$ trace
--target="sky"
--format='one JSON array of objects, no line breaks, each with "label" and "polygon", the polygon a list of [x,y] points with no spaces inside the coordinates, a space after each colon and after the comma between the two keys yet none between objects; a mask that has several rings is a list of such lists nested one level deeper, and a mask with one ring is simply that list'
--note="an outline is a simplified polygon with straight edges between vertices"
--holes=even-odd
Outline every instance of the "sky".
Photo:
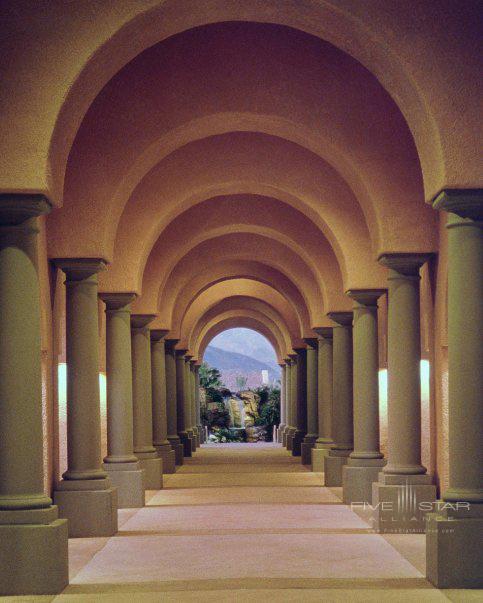
[{"label": "sky", "polygon": [[240,353],[249,356],[267,364],[273,367],[277,374],[280,370],[277,362],[277,358],[274,349],[268,340],[257,332],[246,328],[235,328],[226,330],[215,337],[209,344],[213,346],[227,351]]}]

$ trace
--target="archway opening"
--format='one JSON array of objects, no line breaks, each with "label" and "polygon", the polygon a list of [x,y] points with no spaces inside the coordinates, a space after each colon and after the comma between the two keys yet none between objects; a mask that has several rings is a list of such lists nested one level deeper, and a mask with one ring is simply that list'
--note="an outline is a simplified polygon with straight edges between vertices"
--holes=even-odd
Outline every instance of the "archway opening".
[{"label": "archway opening", "polygon": [[227,329],[216,335],[205,349],[200,370],[201,400],[201,417],[208,444],[231,443],[252,443],[273,441],[274,431],[280,420],[281,372],[275,349],[267,338],[253,329],[240,327]]}]

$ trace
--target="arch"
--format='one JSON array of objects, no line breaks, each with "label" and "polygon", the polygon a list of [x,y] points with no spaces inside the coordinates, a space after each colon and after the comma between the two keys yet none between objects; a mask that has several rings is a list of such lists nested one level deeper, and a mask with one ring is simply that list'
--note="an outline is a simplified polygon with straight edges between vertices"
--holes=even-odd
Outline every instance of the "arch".
[{"label": "arch", "polygon": [[297,287],[283,274],[266,263],[246,260],[226,260],[217,262],[213,267],[200,264],[198,255],[196,266],[190,261],[185,262],[192,270],[180,276],[179,280],[171,274],[162,293],[160,302],[158,319],[160,323],[170,325],[179,321],[173,317],[176,308],[183,308],[187,300],[193,299],[212,285],[220,282],[243,278],[261,282],[274,287],[298,309],[304,329],[310,329],[311,322],[308,309],[304,299]]},{"label": "arch", "polygon": [[244,310],[238,310],[233,316],[229,316],[227,312],[218,317],[206,325],[199,337],[198,341],[194,343],[192,349],[195,357],[199,360],[203,358],[205,350],[214,338],[219,334],[229,329],[242,327],[252,329],[265,337],[270,343],[274,349],[278,362],[282,362],[285,354],[285,342],[278,337],[274,332],[266,323],[266,317],[257,318],[257,313]]}]

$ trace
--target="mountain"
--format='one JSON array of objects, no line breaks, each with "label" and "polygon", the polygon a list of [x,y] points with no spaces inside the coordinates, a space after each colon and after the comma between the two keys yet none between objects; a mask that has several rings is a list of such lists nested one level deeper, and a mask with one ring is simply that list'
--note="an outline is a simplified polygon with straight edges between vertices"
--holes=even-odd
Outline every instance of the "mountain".
[{"label": "mountain", "polygon": [[263,336],[257,332],[246,328],[233,328],[225,331],[216,336],[211,342],[211,346],[231,352],[240,353],[259,361],[266,365],[269,365],[276,374],[280,375],[280,367],[278,366],[275,351],[269,341]]},{"label": "mountain", "polygon": [[262,362],[252,357],[240,353],[223,350],[210,345],[206,348],[204,356],[204,361],[211,366],[220,370],[223,383],[230,389],[234,390],[238,389],[237,377],[246,377],[246,387],[254,388],[262,385],[262,371],[268,371],[269,382],[277,381],[280,377],[280,368],[276,364],[277,371],[270,365]]}]

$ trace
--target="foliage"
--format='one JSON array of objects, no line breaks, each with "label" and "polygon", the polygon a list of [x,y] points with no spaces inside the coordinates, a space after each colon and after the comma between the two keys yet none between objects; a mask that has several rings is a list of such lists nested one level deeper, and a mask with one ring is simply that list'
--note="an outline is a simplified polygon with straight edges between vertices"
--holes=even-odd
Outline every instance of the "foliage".
[{"label": "foliage", "polygon": [[223,402],[218,402],[216,407],[210,409],[206,407],[201,407],[201,417],[203,425],[207,425],[209,429],[216,428],[228,428],[230,421],[230,415],[228,410],[224,406]]},{"label": "foliage", "polygon": [[237,377],[236,375],[236,386],[238,391],[242,390],[246,387],[247,381],[247,377],[242,375],[238,375]]},{"label": "foliage", "polygon": [[217,388],[213,387],[208,387],[205,389],[206,395],[206,401],[209,402],[223,403],[223,395],[221,391]]},{"label": "foliage", "polygon": [[272,438],[273,426],[279,424],[280,420],[280,390],[278,387],[268,386],[263,386],[256,389],[255,392],[260,398],[259,407],[259,415],[255,421],[255,426],[267,426],[267,437]]},{"label": "foliage", "polygon": [[225,442],[241,442],[245,441],[244,434],[241,430],[233,430],[225,428],[221,428],[217,429],[214,429],[212,434],[208,437],[211,442],[227,443]]},{"label": "foliage", "polygon": [[210,366],[205,362],[203,362],[200,367],[199,371],[200,385],[206,389],[215,388],[221,387],[223,384],[221,380],[221,375],[220,371],[216,368]]}]

